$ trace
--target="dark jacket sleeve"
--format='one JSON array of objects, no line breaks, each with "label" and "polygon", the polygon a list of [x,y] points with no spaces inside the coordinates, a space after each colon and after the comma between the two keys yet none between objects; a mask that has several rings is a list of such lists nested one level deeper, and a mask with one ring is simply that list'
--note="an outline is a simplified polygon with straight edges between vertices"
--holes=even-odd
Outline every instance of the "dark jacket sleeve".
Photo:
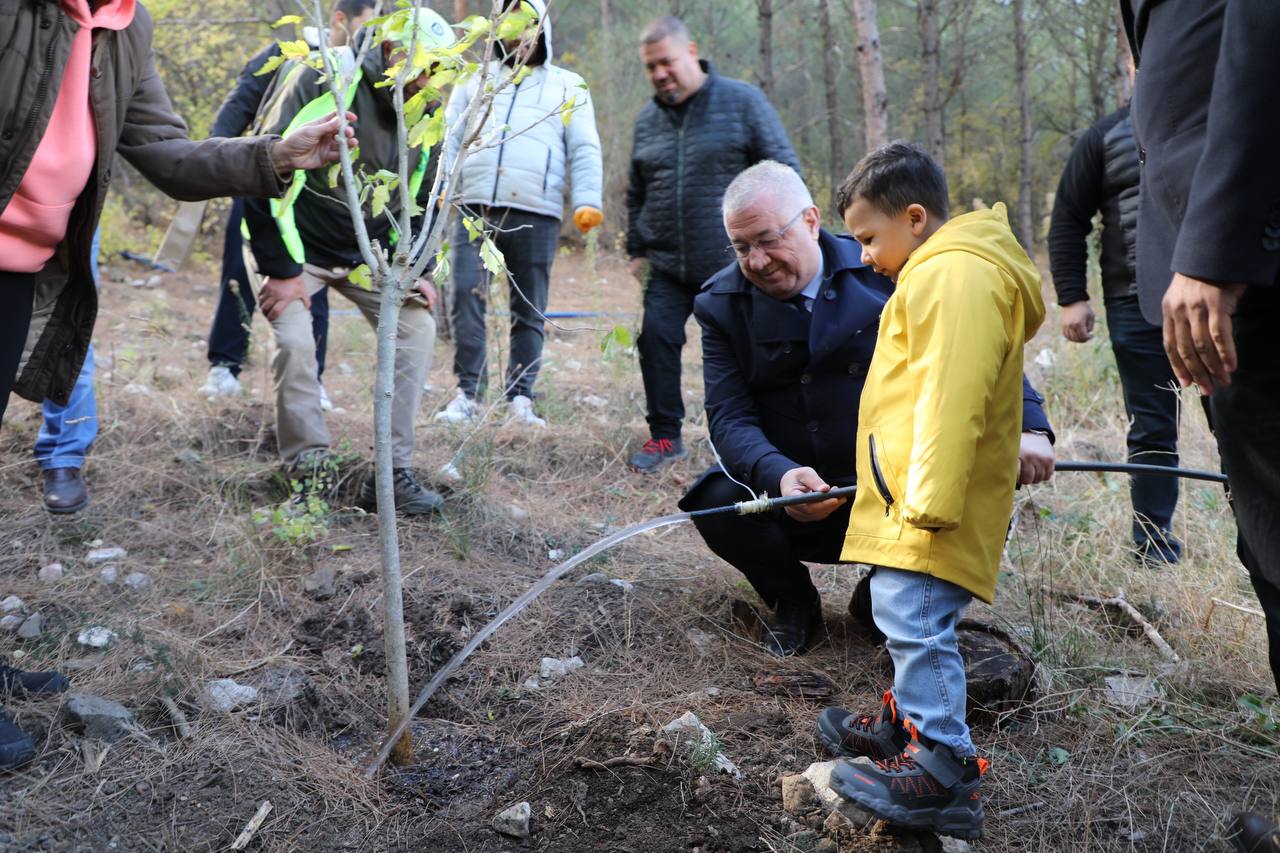
[{"label": "dark jacket sleeve", "polygon": [[180,200],[195,201],[222,196],[273,197],[281,195],[285,188],[271,163],[270,150],[278,135],[238,139],[212,138],[198,143],[190,139],[184,122],[174,112],[168,95],[155,69],[153,54],[148,53],[136,90],[129,96],[125,119],[116,150],[162,191]]},{"label": "dark jacket sleeve", "polygon": [[214,120],[210,133],[211,137],[238,137],[245,133],[251,125],[266,92],[273,78],[273,74],[255,75],[271,57],[281,54],[278,43],[273,42],[253,56],[240,73],[235,85],[222,103]]},{"label": "dark jacket sleeve", "polygon": [[800,162],[791,145],[781,120],[776,111],[763,92],[756,90],[749,106],[752,119],[750,123],[752,135],[753,163],[765,160],[774,160],[790,166],[803,177]]},{"label": "dark jacket sleeve", "polygon": [[711,438],[724,466],[732,476],[751,485],[756,492],[766,491],[772,496],[779,495],[779,484],[782,474],[799,465],[782,454],[768,439],[763,431],[755,404],[734,353],[731,338],[696,301],[695,315],[702,329],[703,362],[706,408]]},{"label": "dark jacket sleeve", "polygon": [[1043,407],[1044,399],[1030,383],[1024,374],[1023,381],[1024,393],[1023,424],[1022,428],[1024,432],[1035,431],[1041,431],[1046,432],[1051,443],[1056,443],[1056,437]]},{"label": "dark jacket sleeve", "polygon": [[[281,236],[278,225],[272,216],[268,202],[246,198],[244,216],[250,234],[249,244],[260,273],[265,276],[285,278],[300,275],[303,269],[289,254]],[[260,107],[265,111],[257,118],[265,133],[281,134],[301,108],[319,95],[318,72],[304,68],[301,73],[293,76],[281,91]],[[287,74],[287,65],[279,71]]]},{"label": "dark jacket sleeve", "polygon": [[1213,282],[1273,286],[1280,272],[1280,157],[1276,156],[1276,141],[1280,136],[1280,114],[1272,100],[1280,86],[1280,65],[1274,53],[1280,41],[1280,3],[1251,0],[1226,0],[1219,53],[1214,71],[1205,142],[1194,173],[1171,264],[1173,271]]},{"label": "dark jacket sleeve", "polygon": [[1092,219],[1098,212],[1103,199],[1105,160],[1103,136],[1095,124],[1085,131],[1073,147],[1059,182],[1052,211],[1048,240],[1051,274],[1059,305],[1069,305],[1089,298],[1087,287],[1087,238],[1092,230]]},{"label": "dark jacket sleeve", "polygon": [[645,188],[639,164],[634,155],[641,132],[640,120],[638,118],[633,134],[633,154],[630,165],[628,186],[626,192],[627,225],[626,238],[626,254],[630,257],[641,257],[645,255],[645,247],[639,233],[639,221],[645,198]]}]

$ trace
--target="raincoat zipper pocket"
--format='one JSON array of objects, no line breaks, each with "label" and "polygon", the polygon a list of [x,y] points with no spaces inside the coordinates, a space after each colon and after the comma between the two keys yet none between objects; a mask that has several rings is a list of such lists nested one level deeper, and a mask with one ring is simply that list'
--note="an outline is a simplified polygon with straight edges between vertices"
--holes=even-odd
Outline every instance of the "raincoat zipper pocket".
[{"label": "raincoat zipper pocket", "polygon": [[891,508],[895,501],[890,491],[879,462],[874,434],[868,433],[869,457],[874,483],[882,499],[885,503],[885,518],[889,517]]}]

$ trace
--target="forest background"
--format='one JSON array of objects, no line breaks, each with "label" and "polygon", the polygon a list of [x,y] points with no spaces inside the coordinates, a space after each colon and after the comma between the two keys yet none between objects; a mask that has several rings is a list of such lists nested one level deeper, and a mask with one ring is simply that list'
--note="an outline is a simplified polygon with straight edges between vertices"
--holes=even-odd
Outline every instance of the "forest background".
[{"label": "forest background", "polygon": [[[753,82],[767,92],[781,116],[817,201],[831,219],[833,189],[870,145],[898,137],[922,142],[947,170],[954,206],[960,209],[1004,200],[1022,241],[1042,242],[1058,176],[1075,135],[1128,99],[1130,58],[1114,1],[1106,0],[669,0],[663,4],[625,0],[558,0],[551,5],[557,62],[581,74],[591,87],[606,163],[604,248],[620,250],[625,221],[624,199],[635,115],[651,93],[638,58],[638,34],[657,14],[672,13],[684,18],[703,55],[721,74]],[[206,135],[219,106],[246,61],[271,39],[289,35],[269,26],[282,15],[301,11],[291,0],[152,0],[147,4],[156,20],[155,59],[176,107],[197,139]],[[165,227],[173,206],[134,173],[119,185],[104,225],[104,251],[125,249],[131,224],[158,229]],[[436,2],[437,11],[454,20],[489,10],[484,0]],[[204,229],[213,236],[220,227],[220,216],[207,216]]]}]

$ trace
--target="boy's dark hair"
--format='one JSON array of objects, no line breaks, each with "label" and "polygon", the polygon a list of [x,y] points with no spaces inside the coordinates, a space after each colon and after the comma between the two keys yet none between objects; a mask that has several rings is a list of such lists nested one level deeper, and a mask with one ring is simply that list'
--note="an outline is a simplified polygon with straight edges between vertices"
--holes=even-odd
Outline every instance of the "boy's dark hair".
[{"label": "boy's dark hair", "polygon": [[376,0],[337,0],[333,9],[334,12],[341,12],[349,19],[357,17],[376,5]]},{"label": "boy's dark hair", "polygon": [[903,140],[896,140],[871,151],[860,160],[838,189],[836,197],[837,210],[841,218],[857,198],[862,198],[886,215],[895,216],[912,204],[920,204],[933,216],[945,220],[949,214],[949,197],[945,174],[939,165],[919,146]]}]

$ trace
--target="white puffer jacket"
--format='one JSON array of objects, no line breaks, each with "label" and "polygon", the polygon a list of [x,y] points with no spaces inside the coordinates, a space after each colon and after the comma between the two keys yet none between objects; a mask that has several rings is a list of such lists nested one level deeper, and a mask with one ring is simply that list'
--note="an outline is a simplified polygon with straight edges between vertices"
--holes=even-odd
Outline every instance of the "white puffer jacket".
[{"label": "white puffer jacket", "polygon": [[[509,84],[499,93],[471,152],[467,155],[456,187],[449,193],[451,200],[467,205],[509,207],[562,219],[565,182],[570,181],[572,210],[588,206],[602,209],[603,162],[591,96],[582,77],[551,62],[550,21],[545,22],[542,35],[547,53],[547,63],[532,68],[519,84]],[[453,92],[446,109],[447,134],[444,153],[446,169],[450,171],[462,143],[464,114],[479,85],[479,73]],[[488,79],[495,82],[509,77],[512,70],[496,60],[490,64]],[[573,103],[568,124],[563,121],[561,105]],[[539,1],[530,2],[541,13]]]}]

